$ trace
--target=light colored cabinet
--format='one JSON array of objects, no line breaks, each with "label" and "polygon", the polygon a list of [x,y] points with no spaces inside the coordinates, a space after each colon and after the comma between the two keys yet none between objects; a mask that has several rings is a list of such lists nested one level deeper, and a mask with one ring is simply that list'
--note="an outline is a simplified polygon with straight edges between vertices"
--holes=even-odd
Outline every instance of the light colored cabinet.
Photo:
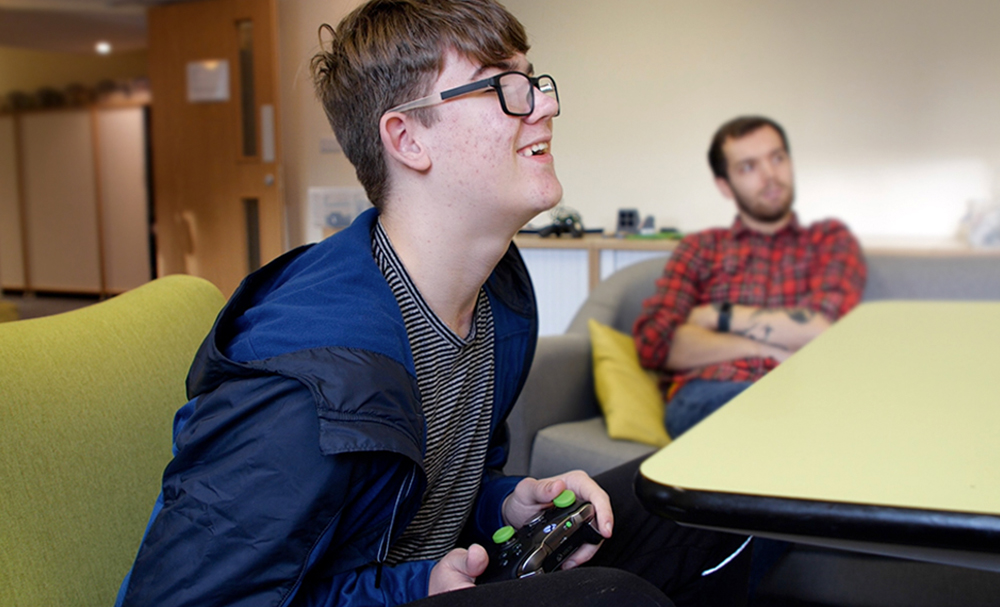
[{"label": "light colored cabinet", "polygon": [[22,227],[19,199],[19,187],[15,121],[14,117],[9,115],[0,115],[0,284],[5,289],[14,289],[21,290],[25,288],[22,241],[21,235]]},{"label": "light colored cabinet", "polygon": [[588,234],[582,238],[560,237],[543,238],[525,233],[515,239],[532,279],[538,303],[539,335],[550,335],[563,333],[593,287],[616,271],[637,262],[656,257],[666,258],[677,244],[672,240],[632,240]]},{"label": "light colored cabinet", "polygon": [[56,293],[113,294],[141,285],[151,278],[150,238],[148,212],[145,111],[143,106],[80,108],[25,112],[0,117],[0,284],[5,289]]},{"label": "light colored cabinet", "polygon": [[32,290],[92,293],[101,291],[95,168],[90,113],[85,111],[27,113],[21,116],[21,152],[24,164],[23,185],[27,274]]},{"label": "light colored cabinet", "polygon": [[152,273],[152,255],[151,250],[145,122],[144,108],[120,108],[97,111],[96,120],[99,145],[98,150],[98,173],[100,181],[101,202],[100,210],[105,289],[113,294],[136,287],[150,280]]}]

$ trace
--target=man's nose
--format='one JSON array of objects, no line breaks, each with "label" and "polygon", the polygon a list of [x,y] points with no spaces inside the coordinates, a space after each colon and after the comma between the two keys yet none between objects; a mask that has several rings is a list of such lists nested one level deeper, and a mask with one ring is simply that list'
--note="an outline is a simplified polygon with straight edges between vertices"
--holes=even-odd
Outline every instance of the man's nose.
[{"label": "man's nose", "polygon": [[777,172],[777,168],[772,161],[765,162],[759,163],[760,171],[762,176],[769,181],[774,179]]},{"label": "man's nose", "polygon": [[536,88],[534,92],[535,105],[534,112],[528,118],[530,122],[535,122],[541,120],[547,120],[555,116],[559,110],[559,103],[555,98],[543,93]]}]

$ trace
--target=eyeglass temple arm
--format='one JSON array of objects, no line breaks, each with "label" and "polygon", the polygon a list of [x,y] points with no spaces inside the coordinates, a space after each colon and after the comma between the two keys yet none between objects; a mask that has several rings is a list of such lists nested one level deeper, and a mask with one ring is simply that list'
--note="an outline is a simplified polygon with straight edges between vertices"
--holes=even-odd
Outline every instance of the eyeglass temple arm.
[{"label": "eyeglass temple arm", "polygon": [[434,94],[418,99],[391,108],[386,112],[403,112],[435,105],[443,101],[441,94],[435,92]]},{"label": "eyeglass temple arm", "polygon": [[442,101],[468,93],[485,88],[487,88],[493,85],[493,78],[474,82],[451,89],[445,91],[439,94]]},{"label": "eyeglass temple arm", "polygon": [[450,99],[470,92],[491,86],[491,79],[471,83],[441,92],[432,94],[425,97],[408,102],[392,108],[387,112],[403,112],[425,107],[429,107]]}]

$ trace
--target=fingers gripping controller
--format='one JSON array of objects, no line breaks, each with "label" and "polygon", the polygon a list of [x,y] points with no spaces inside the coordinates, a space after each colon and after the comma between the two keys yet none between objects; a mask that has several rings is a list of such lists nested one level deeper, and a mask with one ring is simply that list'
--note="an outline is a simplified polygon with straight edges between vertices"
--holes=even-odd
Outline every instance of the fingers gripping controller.
[{"label": "fingers gripping controller", "polygon": [[477,584],[520,578],[555,570],[584,543],[598,544],[604,539],[596,529],[596,510],[590,502],[577,503],[575,493],[566,489],[553,501],[553,506],[541,512],[518,531],[507,525],[499,529],[493,534],[493,544],[487,547],[489,563],[485,572],[477,578]]}]

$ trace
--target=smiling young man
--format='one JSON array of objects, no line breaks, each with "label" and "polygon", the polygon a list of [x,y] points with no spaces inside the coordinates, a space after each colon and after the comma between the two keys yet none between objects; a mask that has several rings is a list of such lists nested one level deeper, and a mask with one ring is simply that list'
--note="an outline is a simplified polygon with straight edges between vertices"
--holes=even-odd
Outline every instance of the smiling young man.
[{"label": "smiling young man", "polygon": [[800,225],[792,208],[794,197],[793,167],[784,130],[768,117],[738,117],[721,126],[714,136],[708,155],[716,186],[725,197],[736,202],[737,218],[729,229],[711,229],[684,237],[672,254],[658,283],[656,294],[644,302],[643,311],[632,329],[642,365],[659,373],[667,405],[665,422],[670,435],[676,438],[730,400],[831,325],[860,301],[866,278],[866,268],[858,243],[844,224],[835,220],[824,220],[808,226]]},{"label": "smiling young man", "polygon": [[[524,28],[503,7],[490,0],[374,0],[357,8],[335,28],[320,29],[329,39],[312,63],[316,89],[336,134],[375,208],[359,217],[349,228],[321,242],[292,251],[243,280],[202,346],[188,376],[189,401],[174,420],[175,452],[133,567],[122,586],[117,604],[129,606],[442,605],[670,605],[665,589],[682,605],[739,605],[746,600],[746,538],[679,528],[644,512],[631,490],[636,465],[595,479],[578,471],[542,480],[502,476],[507,451],[505,421],[531,367],[538,318],[530,279],[511,238],[529,219],[558,203],[562,194],[551,156],[552,120],[560,112],[555,80],[532,73]],[[485,586],[475,584],[489,562],[483,545],[501,525],[523,526],[567,488],[594,505],[603,545],[586,545],[570,556],[563,571]]]}]

